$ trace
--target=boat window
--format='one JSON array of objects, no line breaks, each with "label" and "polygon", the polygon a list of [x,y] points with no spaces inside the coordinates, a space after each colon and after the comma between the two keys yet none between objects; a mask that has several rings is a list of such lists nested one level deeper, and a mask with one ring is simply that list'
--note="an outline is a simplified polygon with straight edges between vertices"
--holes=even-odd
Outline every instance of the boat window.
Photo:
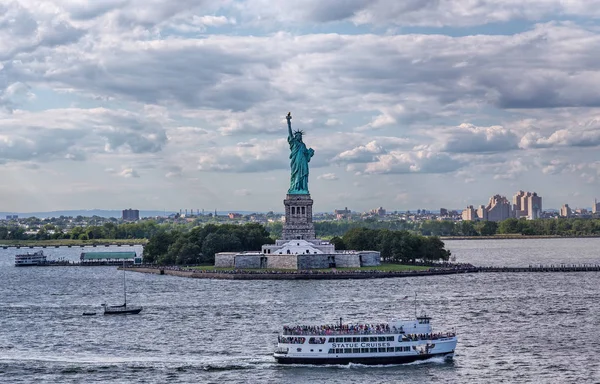
[{"label": "boat window", "polygon": [[377,337],[370,337],[370,341],[373,342],[377,342]]},{"label": "boat window", "polygon": [[395,347],[395,352],[399,352],[403,351],[403,347]]},{"label": "boat window", "polygon": [[312,349],[310,349],[310,352],[314,352],[314,350]]},{"label": "boat window", "polygon": [[379,342],[386,341],[386,337],[381,336],[377,338],[379,339],[378,340]]},{"label": "boat window", "polygon": [[387,339],[387,341],[394,341],[394,336],[388,336]]},{"label": "boat window", "polygon": [[340,354],[343,353],[343,349],[337,348],[336,350],[336,354]]},{"label": "boat window", "polygon": [[322,349],[319,349],[319,352],[322,352]]},{"label": "boat window", "polygon": [[347,342],[352,342],[352,338],[350,337],[345,337],[344,340],[344,342],[349,343]]},{"label": "boat window", "polygon": [[335,338],[329,338],[328,342],[331,343],[335,342]]},{"label": "boat window", "polygon": [[343,353],[352,353],[352,349],[350,348],[345,348]]},{"label": "boat window", "polygon": [[353,348],[352,353],[360,353],[360,348]]},{"label": "boat window", "polygon": [[386,348],[384,347],[380,347],[379,350],[379,352],[386,352]]},{"label": "boat window", "polygon": [[387,352],[394,352],[394,347],[388,347],[387,350]]},{"label": "boat window", "polygon": [[369,337],[362,337],[361,340],[363,342],[369,342]]},{"label": "boat window", "polygon": [[377,348],[370,348],[370,353],[374,353],[377,352]]},{"label": "boat window", "polygon": [[361,353],[367,353],[369,352],[369,348],[361,348],[360,351],[361,349]]},{"label": "boat window", "polygon": [[302,352],[302,348],[297,348],[297,352]]},{"label": "boat window", "polygon": [[338,343],[339,343],[343,342],[343,338],[339,337],[334,340]]},{"label": "boat window", "polygon": [[410,352],[410,347],[408,346],[403,348],[405,349],[404,350],[408,352],[409,350]]},{"label": "boat window", "polygon": [[352,342],[358,342],[360,341],[360,337],[353,337],[352,340]]},{"label": "boat window", "polygon": [[334,349],[329,349],[328,353],[330,354],[334,354],[335,353]]}]

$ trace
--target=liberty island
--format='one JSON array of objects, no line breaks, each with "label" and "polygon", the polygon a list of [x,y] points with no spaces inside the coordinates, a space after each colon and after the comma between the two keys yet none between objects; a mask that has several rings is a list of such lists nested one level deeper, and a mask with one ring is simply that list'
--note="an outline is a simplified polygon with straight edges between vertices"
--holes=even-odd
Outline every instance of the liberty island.
[{"label": "liberty island", "polygon": [[300,130],[292,131],[291,122],[292,117],[290,111],[286,116],[288,132],[288,141],[290,148],[290,186],[283,202],[285,209],[285,221],[282,233],[282,239],[275,240],[275,244],[265,244],[260,251],[228,252],[223,252],[215,254],[215,267],[220,267],[246,269],[282,269],[299,270],[343,267],[356,268],[380,265],[380,251],[336,251],[334,245],[328,241],[316,238],[313,220],[313,201],[308,189],[309,163],[315,152],[312,148],[308,148],[303,141],[304,132]]}]

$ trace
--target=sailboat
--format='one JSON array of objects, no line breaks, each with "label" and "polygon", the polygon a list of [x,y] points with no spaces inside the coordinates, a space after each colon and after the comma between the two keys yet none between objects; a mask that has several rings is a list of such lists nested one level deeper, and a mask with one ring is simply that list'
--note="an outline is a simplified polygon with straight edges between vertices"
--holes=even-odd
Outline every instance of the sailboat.
[{"label": "sailboat", "polygon": [[125,262],[123,259],[123,278],[124,300],[124,304],[115,306],[109,306],[106,304],[102,304],[104,311],[104,315],[111,315],[132,314],[139,314],[142,310],[142,306],[137,306],[127,305],[126,296],[126,281],[125,266]]}]

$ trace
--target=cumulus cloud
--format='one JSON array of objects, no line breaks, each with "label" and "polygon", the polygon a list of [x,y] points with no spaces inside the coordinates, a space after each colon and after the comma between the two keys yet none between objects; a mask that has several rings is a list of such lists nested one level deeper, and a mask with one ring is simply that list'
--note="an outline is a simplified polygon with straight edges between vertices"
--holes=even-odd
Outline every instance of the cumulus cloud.
[{"label": "cumulus cloud", "polygon": [[363,172],[366,174],[394,174],[417,173],[446,173],[455,171],[459,169],[464,165],[460,160],[453,158],[447,154],[443,153],[437,153],[425,150],[411,152],[393,151],[389,153],[377,156],[377,160],[366,165]]},{"label": "cumulus cloud", "polygon": [[147,120],[141,116],[129,111],[98,108],[94,109],[76,109],[47,110],[40,112],[31,112],[21,111],[15,112],[0,120],[0,158],[9,161],[26,161],[34,159],[53,160],[64,158],[75,160],[83,160],[90,154],[106,152],[154,153],[160,151],[166,143],[167,139],[164,128],[156,122]]},{"label": "cumulus cloud", "polygon": [[125,178],[138,178],[140,177],[137,171],[131,168],[126,168],[122,170],[118,175]]},{"label": "cumulus cloud", "polygon": [[265,141],[252,139],[248,142],[240,145],[230,146],[214,147],[199,155],[197,169],[201,171],[244,172],[258,172],[279,169],[290,168],[287,159],[286,146],[285,139]]},{"label": "cumulus cloud", "polygon": [[319,175],[317,178],[317,179],[322,180],[338,180],[338,178],[335,173],[324,173],[326,174]]},{"label": "cumulus cloud", "polygon": [[371,141],[365,145],[362,145],[349,150],[344,151],[335,156],[332,161],[339,163],[367,163],[373,161],[376,157],[376,155],[382,154],[386,152],[384,148],[375,141]]},{"label": "cumulus cloud", "polygon": [[458,153],[496,152],[500,152],[518,149],[519,138],[516,134],[501,126],[482,127],[478,127],[472,124],[468,124],[464,123],[455,128],[444,130],[443,135],[444,139],[440,149],[446,152]]},{"label": "cumulus cloud", "polygon": [[542,136],[540,133],[534,132],[527,133],[520,141],[520,146],[523,148],[535,148],[562,147],[570,146],[577,147],[592,147],[600,145],[600,130],[596,129],[579,131],[565,129],[561,129],[556,131],[547,137]]}]

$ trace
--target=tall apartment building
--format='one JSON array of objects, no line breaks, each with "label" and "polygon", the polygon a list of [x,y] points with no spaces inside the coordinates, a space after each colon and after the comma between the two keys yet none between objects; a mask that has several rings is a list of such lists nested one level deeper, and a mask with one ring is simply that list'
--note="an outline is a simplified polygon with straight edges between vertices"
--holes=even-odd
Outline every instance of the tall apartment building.
[{"label": "tall apartment building", "polygon": [[472,205],[466,207],[466,209],[462,211],[462,220],[467,221],[473,221],[477,219],[478,218],[477,213],[477,212]]},{"label": "tall apartment building", "polygon": [[122,220],[125,221],[135,221],[139,220],[139,210],[129,209],[127,209],[122,211]]},{"label": "tall apartment building", "polygon": [[490,198],[487,206],[483,207],[486,217],[484,220],[499,222],[512,217],[512,208],[510,203],[506,197],[499,195],[495,195]]},{"label": "tall apartment building", "polygon": [[568,204],[564,204],[561,208],[560,211],[560,216],[568,218],[572,216],[572,211]]},{"label": "tall apartment building", "polygon": [[521,190],[513,196],[513,214],[515,218],[527,217],[529,219],[536,219],[541,216],[542,208],[542,198],[535,192],[525,192]]},{"label": "tall apartment building", "polygon": [[595,213],[600,213],[600,203],[597,202],[597,199],[594,199],[594,203],[592,207],[592,213],[597,214]]},{"label": "tall apartment building", "polygon": [[498,222],[513,217],[513,214],[511,204],[506,197],[499,195],[493,195],[490,199],[487,205],[481,205],[476,209],[471,205],[462,211],[462,220],[471,220],[494,221]]}]

